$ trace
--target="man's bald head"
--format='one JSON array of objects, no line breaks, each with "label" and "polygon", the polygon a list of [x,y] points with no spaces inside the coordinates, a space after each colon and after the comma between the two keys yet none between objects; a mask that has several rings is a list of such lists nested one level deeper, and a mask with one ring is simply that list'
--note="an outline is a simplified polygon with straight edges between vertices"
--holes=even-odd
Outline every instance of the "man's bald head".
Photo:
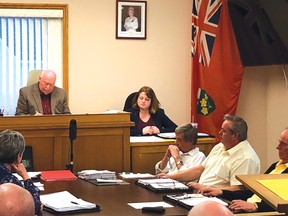
[{"label": "man's bald head", "polygon": [[0,197],[1,203],[0,208],[1,216],[33,216],[35,215],[35,211],[34,202],[32,195],[25,189],[15,184],[11,183],[5,183],[0,185]]},{"label": "man's bald head", "polygon": [[42,93],[46,95],[50,94],[53,91],[56,80],[56,73],[54,71],[50,70],[43,70],[39,78],[39,88]]},{"label": "man's bald head", "polygon": [[214,201],[205,201],[193,207],[190,211],[188,215],[189,216],[233,216],[233,213],[226,207]]}]

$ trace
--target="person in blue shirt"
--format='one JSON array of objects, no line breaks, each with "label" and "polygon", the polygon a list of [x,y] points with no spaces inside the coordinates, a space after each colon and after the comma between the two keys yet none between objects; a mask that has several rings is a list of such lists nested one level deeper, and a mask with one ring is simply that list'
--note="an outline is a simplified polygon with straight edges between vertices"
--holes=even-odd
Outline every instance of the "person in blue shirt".
[{"label": "person in blue shirt", "polygon": [[147,86],[143,86],[136,94],[132,102],[132,109],[128,110],[131,114],[130,115],[130,120],[134,122],[136,125],[130,128],[130,135],[133,136],[150,135],[162,133],[167,132],[174,132],[177,126],[165,113],[164,109],[160,109],[160,103],[155,94],[152,88]]},{"label": "person in blue shirt", "polygon": [[[13,183],[22,187],[29,191],[33,197],[35,206],[35,214],[39,214],[42,208],[42,205],[40,199],[40,191],[33,183],[29,176],[25,167],[22,162],[22,156],[25,149],[25,142],[24,138],[21,133],[15,131],[9,130],[5,130],[0,133],[0,184],[7,183]],[[11,173],[14,171],[23,178],[23,185],[20,180]]]}]

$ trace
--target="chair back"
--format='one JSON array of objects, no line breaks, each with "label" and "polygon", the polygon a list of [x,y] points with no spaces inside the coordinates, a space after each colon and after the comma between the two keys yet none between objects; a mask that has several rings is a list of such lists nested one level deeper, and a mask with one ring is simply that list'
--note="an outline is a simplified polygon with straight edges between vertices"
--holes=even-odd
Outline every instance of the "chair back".
[{"label": "chair back", "polygon": [[34,171],[33,162],[33,156],[32,147],[30,146],[25,146],[25,148],[22,158],[22,162],[28,172]]},{"label": "chair back", "polygon": [[127,111],[132,108],[132,103],[133,99],[137,93],[138,92],[134,92],[130,94],[126,99],[124,105],[123,111]]},{"label": "chair back", "polygon": [[28,86],[35,83],[39,81],[39,77],[42,72],[42,70],[33,70],[29,72],[27,82],[27,86]]}]

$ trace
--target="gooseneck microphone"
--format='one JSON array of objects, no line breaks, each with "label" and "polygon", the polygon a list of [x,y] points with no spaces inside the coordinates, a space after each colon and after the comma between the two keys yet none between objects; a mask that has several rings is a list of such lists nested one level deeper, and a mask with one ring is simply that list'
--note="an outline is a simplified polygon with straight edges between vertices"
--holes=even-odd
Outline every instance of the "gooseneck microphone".
[{"label": "gooseneck microphone", "polygon": [[69,164],[65,167],[70,170],[72,173],[73,171],[73,140],[75,140],[77,136],[77,123],[75,119],[71,119],[70,122],[69,127],[69,131],[70,147],[70,164]]}]

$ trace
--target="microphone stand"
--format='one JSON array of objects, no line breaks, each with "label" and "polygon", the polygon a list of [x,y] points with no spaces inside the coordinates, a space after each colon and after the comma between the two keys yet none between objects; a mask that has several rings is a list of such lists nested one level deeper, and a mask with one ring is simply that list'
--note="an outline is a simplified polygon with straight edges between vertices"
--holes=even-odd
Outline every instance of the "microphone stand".
[{"label": "microphone stand", "polygon": [[66,169],[70,170],[73,174],[73,141],[74,140],[70,139],[70,164],[66,165]]}]

